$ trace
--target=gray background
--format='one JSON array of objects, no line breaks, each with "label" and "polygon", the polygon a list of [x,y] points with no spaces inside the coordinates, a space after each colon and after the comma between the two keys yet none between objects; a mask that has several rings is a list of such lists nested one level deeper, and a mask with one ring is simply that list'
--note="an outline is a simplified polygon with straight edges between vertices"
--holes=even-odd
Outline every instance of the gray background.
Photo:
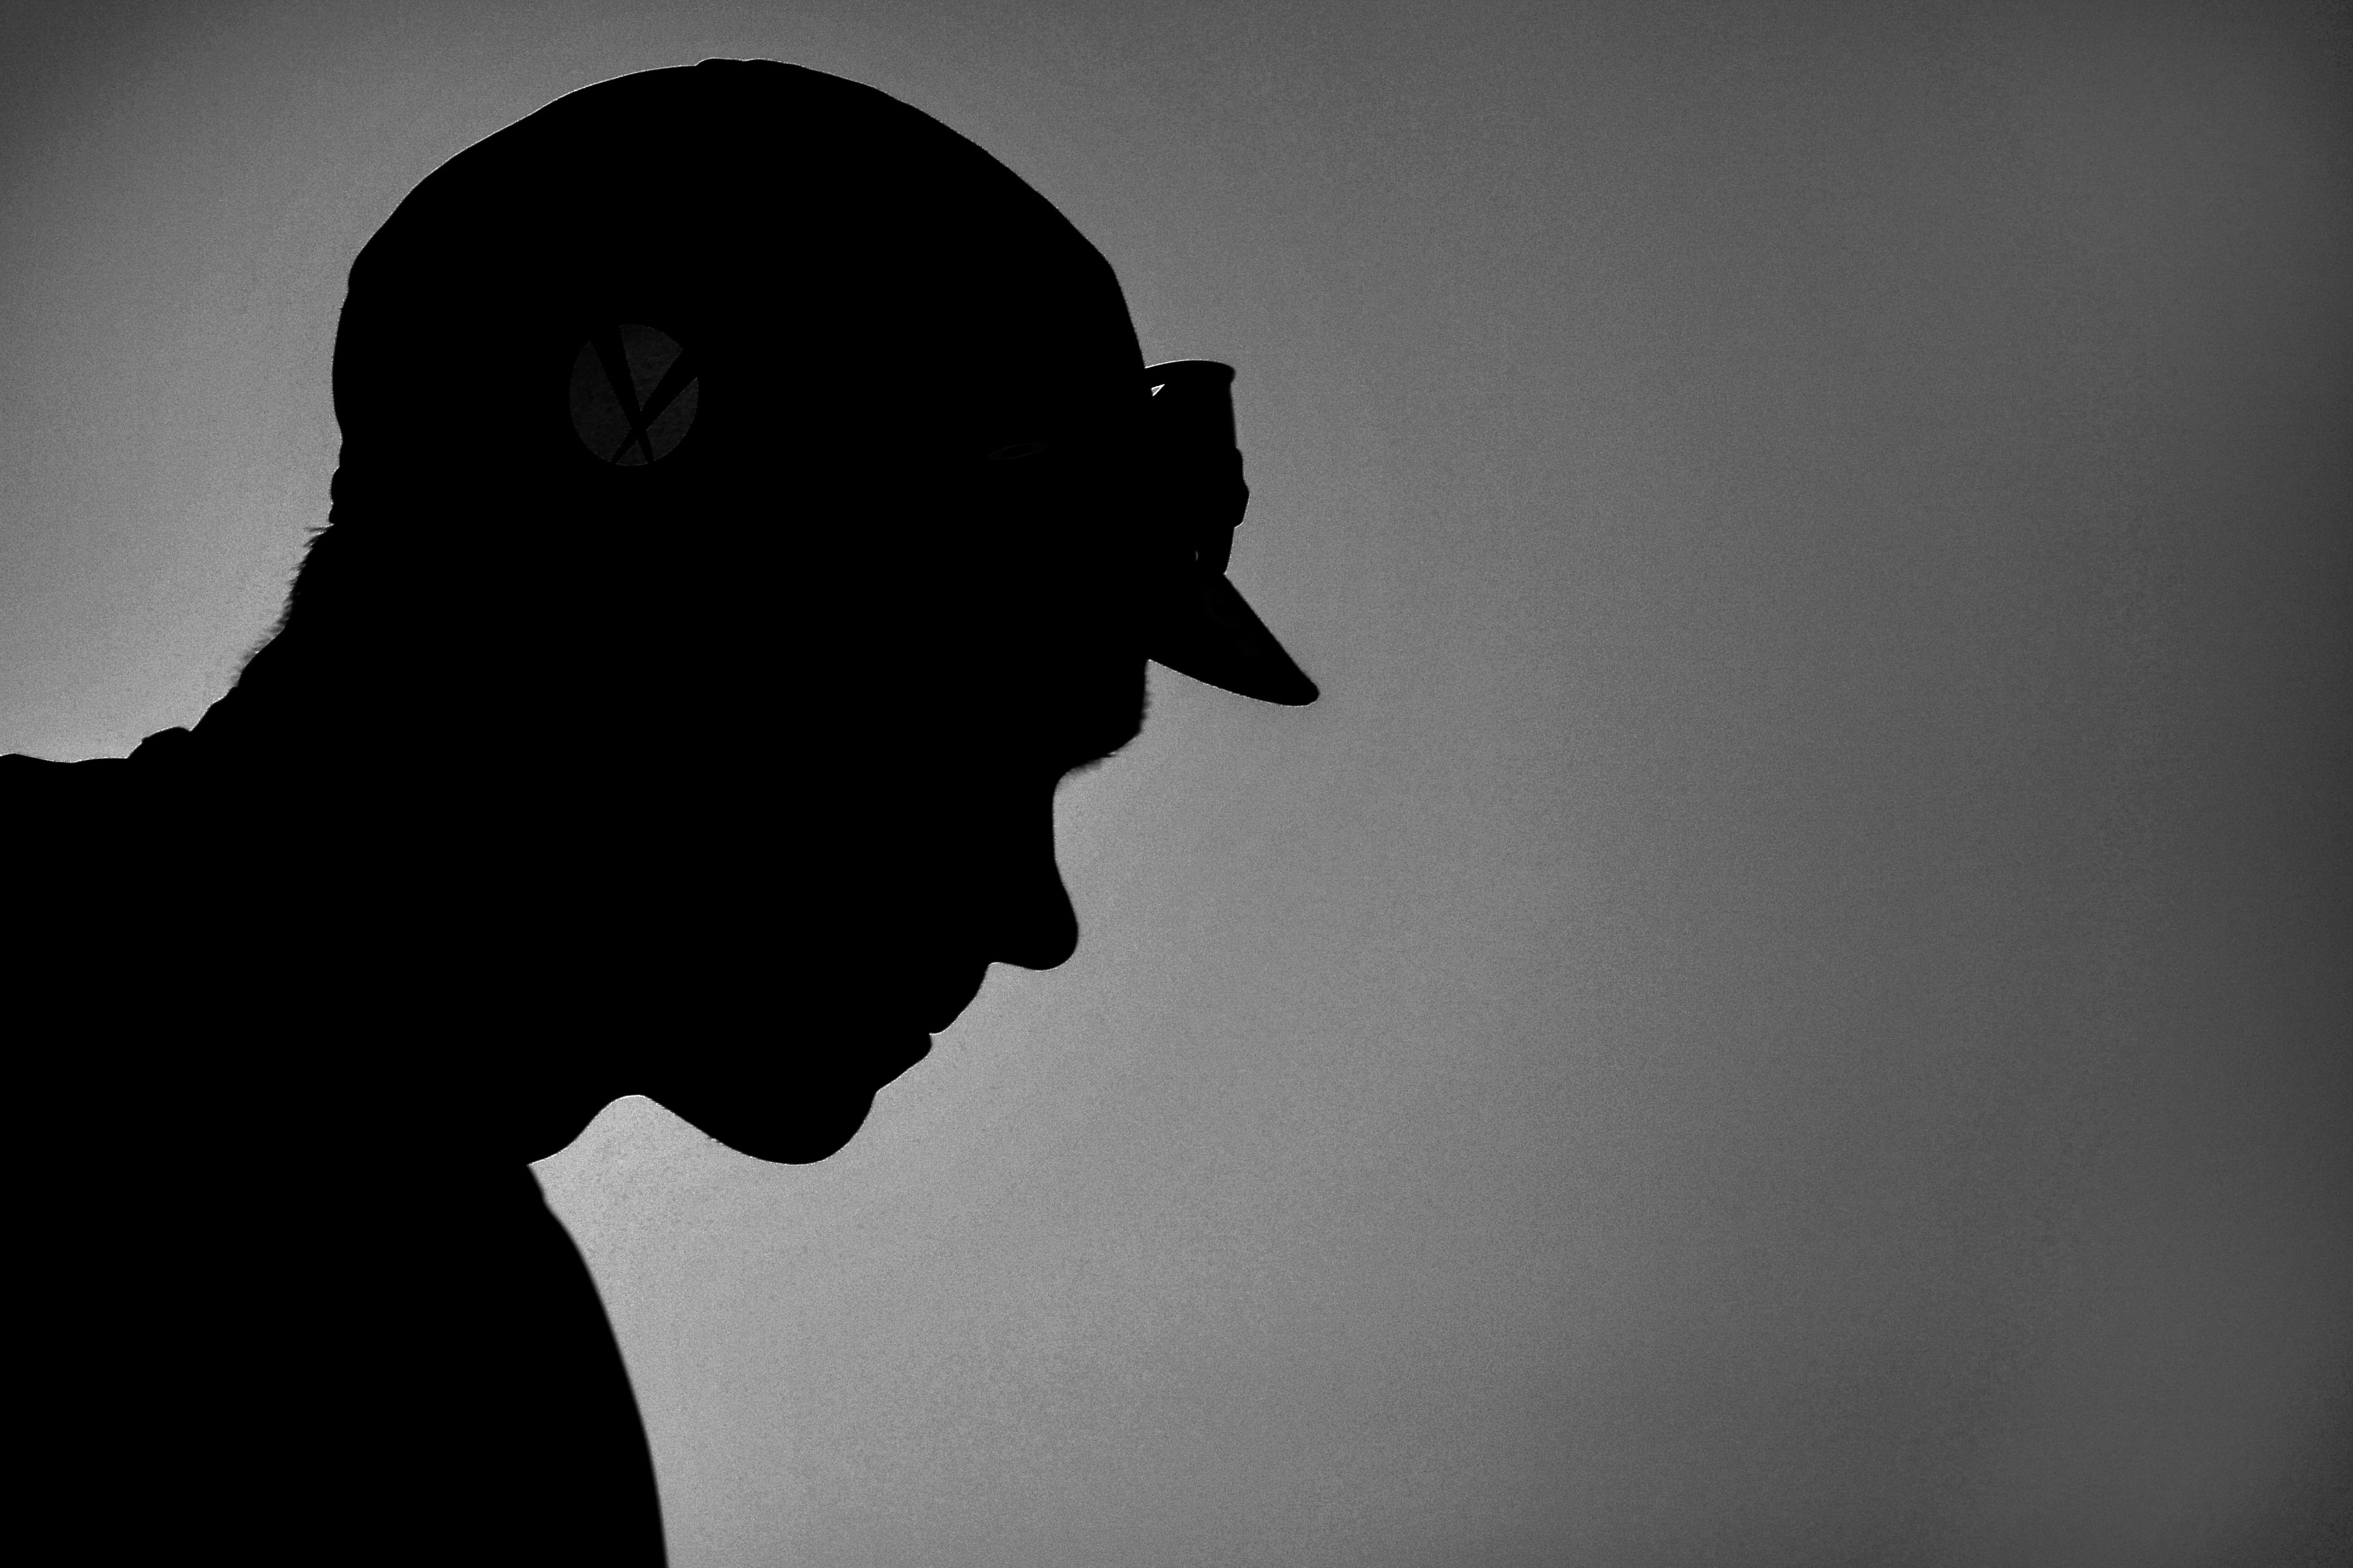
[{"label": "gray background", "polygon": [[1,746],[59,757],[110,754],[201,713],[271,619],[336,456],[326,376],[345,265],[408,187],[459,148],[590,79],[714,54],[775,56],[874,83],[975,137],[1058,202],[1118,267],[1149,355],[1231,359],[1256,499],[1234,574],[1328,693],[1307,711],[1262,709],[1157,670],[1145,738],[1061,796],[1060,846],[1086,935],[1060,973],[996,972],[975,1008],[826,1165],[763,1166],[632,1099],[539,1169],[605,1288],[650,1426],[678,1564],[2277,1564],[2345,1545],[2348,1384],[2347,756],[2348,30],[2332,7],[1155,4],[10,6],[0,48]]}]

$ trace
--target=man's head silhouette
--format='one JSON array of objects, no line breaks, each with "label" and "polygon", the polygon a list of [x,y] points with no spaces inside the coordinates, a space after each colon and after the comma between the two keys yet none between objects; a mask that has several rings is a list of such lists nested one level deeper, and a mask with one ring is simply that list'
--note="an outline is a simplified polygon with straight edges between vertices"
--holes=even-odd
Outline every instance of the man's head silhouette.
[{"label": "man's head silhouette", "polygon": [[554,1152],[612,1096],[644,1091],[731,1146],[772,1161],[821,1160],[854,1135],[877,1089],[920,1058],[998,962],[1044,970],[1071,956],[1078,925],[1053,862],[1051,796],[1063,775],[1119,748],[1141,727],[1147,658],[1268,701],[1310,702],[1316,693],[1222,576],[1243,499],[1223,366],[1146,367],[1109,264],[1047,201],[985,152],[873,89],[777,63],[717,60],[616,79],[573,94],[457,155],[417,187],[355,261],[336,347],[333,385],[343,442],[332,523],[303,565],[283,634],[257,656],[241,688],[305,715],[293,771],[374,826],[315,887],[358,907],[350,943],[402,984],[377,988],[412,1067],[463,1087],[483,1137],[528,1158]]}]

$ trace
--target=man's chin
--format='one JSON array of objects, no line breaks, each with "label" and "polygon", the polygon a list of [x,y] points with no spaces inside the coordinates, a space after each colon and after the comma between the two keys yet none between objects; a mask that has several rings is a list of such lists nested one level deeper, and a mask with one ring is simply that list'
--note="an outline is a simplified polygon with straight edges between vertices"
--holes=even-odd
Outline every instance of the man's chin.
[{"label": "man's chin", "polygon": [[705,1079],[653,1092],[649,1097],[714,1140],[752,1158],[785,1164],[810,1164],[831,1157],[851,1142],[869,1115],[875,1093],[927,1057],[932,1042],[928,1035],[915,1034],[903,1041],[869,1050],[853,1065],[828,1074],[785,1071],[751,1072],[731,1075],[716,1066]]},{"label": "man's chin", "polygon": [[806,1115],[786,1121],[779,1119],[723,1135],[708,1128],[701,1129],[735,1151],[769,1163],[800,1165],[819,1163],[838,1153],[853,1141],[871,1112],[872,1094],[846,1098],[819,1115]]}]

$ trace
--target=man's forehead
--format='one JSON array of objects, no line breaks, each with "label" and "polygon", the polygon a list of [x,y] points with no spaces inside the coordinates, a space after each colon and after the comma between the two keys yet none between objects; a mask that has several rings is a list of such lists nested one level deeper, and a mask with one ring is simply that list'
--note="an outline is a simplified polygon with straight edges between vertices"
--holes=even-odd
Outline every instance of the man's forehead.
[{"label": "man's forehead", "polygon": [[1146,678],[1142,650],[1108,645],[1091,634],[1074,633],[1067,637],[1035,639],[1016,657],[997,659],[987,646],[943,650],[944,659],[962,659],[966,676],[957,704],[975,752],[1017,751],[1024,754],[1025,764],[1045,764],[1056,772],[1088,765],[1118,752],[1140,735],[1145,717]]},{"label": "man's forehead", "polygon": [[1142,733],[1145,712],[1145,687],[1142,659],[1135,660],[1133,688],[1105,689],[1096,700],[1073,707],[1065,732],[1069,747],[1068,767],[1091,765],[1119,752]]}]

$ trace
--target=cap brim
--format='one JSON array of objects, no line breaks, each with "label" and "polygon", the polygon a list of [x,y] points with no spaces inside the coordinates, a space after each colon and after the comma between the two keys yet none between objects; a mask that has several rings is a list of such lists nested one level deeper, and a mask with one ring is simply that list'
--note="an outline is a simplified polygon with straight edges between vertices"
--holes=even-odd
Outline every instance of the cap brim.
[{"label": "cap brim", "polygon": [[1199,569],[1171,589],[1145,652],[1152,660],[1209,685],[1256,700],[1291,707],[1314,703],[1321,693],[1223,574]]}]

